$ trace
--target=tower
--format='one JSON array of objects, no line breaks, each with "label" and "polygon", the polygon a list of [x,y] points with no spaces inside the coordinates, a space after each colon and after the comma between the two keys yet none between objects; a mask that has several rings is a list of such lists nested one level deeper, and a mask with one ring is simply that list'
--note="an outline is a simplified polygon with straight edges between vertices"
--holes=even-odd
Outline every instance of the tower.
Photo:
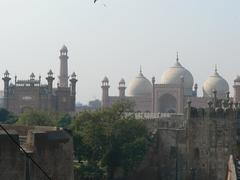
[{"label": "tower", "polygon": [[52,107],[52,93],[53,85],[53,81],[55,78],[54,79],[52,70],[49,70],[48,75],[46,79],[48,83],[48,110],[51,111]]},{"label": "tower", "polygon": [[196,97],[197,97],[198,84],[195,83],[194,87],[193,96]]},{"label": "tower", "polygon": [[109,90],[110,86],[109,85],[109,81],[107,77],[105,77],[102,82],[102,87],[101,85],[102,91],[102,107],[108,107],[109,105]]},{"label": "tower", "polygon": [[72,108],[72,110],[75,111],[76,96],[76,84],[78,80],[76,78],[76,74],[74,71],[71,76],[70,83],[71,81],[71,92],[72,102],[71,100],[72,104],[71,102]]},{"label": "tower", "polygon": [[152,112],[156,111],[155,110],[155,77],[152,77],[152,84],[153,88],[152,97]]},{"label": "tower", "polygon": [[119,83],[119,97],[125,97],[125,92],[126,88],[125,84],[125,80],[122,78]]},{"label": "tower", "polygon": [[7,69],[4,74],[4,77],[2,79],[4,82],[4,108],[7,109],[8,109],[8,102],[9,88],[9,81],[12,79],[9,77],[9,73]]},{"label": "tower", "polygon": [[240,76],[236,76],[238,77],[234,80],[234,86],[233,84],[234,92],[234,102],[237,103],[240,101]]},{"label": "tower", "polygon": [[74,71],[71,76],[70,83],[71,81],[71,95],[74,96],[76,95],[76,83],[78,80],[76,78],[76,74]]},{"label": "tower", "polygon": [[68,57],[69,59],[68,54],[68,50],[66,46],[64,44],[63,46],[60,50],[60,57],[59,55],[60,63],[60,69],[59,82],[59,86],[62,87],[68,87]]},{"label": "tower", "polygon": [[48,83],[48,94],[52,94],[53,82],[53,80],[56,78],[53,77],[53,73],[51,69],[50,69],[48,73],[48,75],[46,79]]},{"label": "tower", "polygon": [[35,77],[34,73],[31,73],[30,78],[30,86],[33,87],[34,87],[34,83]]}]

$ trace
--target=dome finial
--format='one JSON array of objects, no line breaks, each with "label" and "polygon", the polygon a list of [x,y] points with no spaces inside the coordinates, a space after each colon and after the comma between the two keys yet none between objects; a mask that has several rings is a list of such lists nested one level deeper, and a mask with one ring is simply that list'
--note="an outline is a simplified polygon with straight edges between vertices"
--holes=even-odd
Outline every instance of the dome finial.
[{"label": "dome finial", "polygon": [[217,64],[215,64],[215,66],[214,75],[219,76],[217,66]]},{"label": "dome finial", "polygon": [[142,76],[143,76],[142,70],[142,66],[140,64],[140,70],[139,75]]},{"label": "dome finial", "polygon": [[176,57],[176,61],[179,62],[179,54],[177,50]]}]

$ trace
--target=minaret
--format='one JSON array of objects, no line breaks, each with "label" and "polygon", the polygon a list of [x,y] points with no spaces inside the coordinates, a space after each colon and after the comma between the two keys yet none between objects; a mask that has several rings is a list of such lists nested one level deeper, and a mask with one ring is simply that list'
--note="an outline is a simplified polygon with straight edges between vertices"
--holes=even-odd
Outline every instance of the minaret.
[{"label": "minaret", "polygon": [[108,107],[109,105],[109,90],[110,86],[109,85],[109,81],[107,77],[105,77],[102,82],[102,87],[101,85],[102,91],[102,107]]},{"label": "minaret", "polygon": [[48,83],[48,110],[51,111],[52,109],[52,94],[53,84],[53,80],[56,78],[53,77],[53,73],[51,69],[48,73],[48,75],[46,79]]},{"label": "minaret", "polygon": [[235,103],[239,103],[240,101],[240,76],[236,76],[238,77],[234,80],[234,86],[233,84],[234,92],[234,101]]},{"label": "minaret", "polygon": [[71,81],[71,95],[73,99],[72,104],[72,111],[75,111],[76,97],[76,84],[78,80],[76,78],[76,74],[74,71],[71,76],[70,83]]},{"label": "minaret", "polygon": [[9,76],[9,72],[6,70],[4,74],[4,77],[2,79],[4,82],[4,108],[7,109],[8,109],[8,102],[9,88],[9,82],[11,79]]},{"label": "minaret", "polygon": [[70,83],[71,81],[71,95],[74,96],[76,95],[76,83],[78,80],[76,78],[76,74],[74,71],[71,76]]},{"label": "minaret", "polygon": [[153,91],[152,94],[152,113],[156,112],[155,111],[155,78],[153,75],[152,80]]},{"label": "minaret", "polygon": [[35,76],[34,73],[31,73],[30,78],[30,86],[33,87],[34,85]]},{"label": "minaret", "polygon": [[195,83],[194,88],[194,97],[197,97],[198,85],[199,84]]},{"label": "minaret", "polygon": [[60,69],[59,82],[59,86],[62,87],[68,87],[68,57],[69,59],[68,54],[68,50],[66,46],[64,44],[63,46],[60,50],[60,57],[59,55],[60,63]]},{"label": "minaret", "polygon": [[48,94],[51,94],[52,95],[53,81],[55,78],[53,77],[53,73],[51,69],[50,69],[48,73],[48,75],[46,79],[48,83]]},{"label": "minaret", "polygon": [[119,97],[125,97],[125,92],[126,88],[125,84],[125,80],[122,78],[119,83]]}]

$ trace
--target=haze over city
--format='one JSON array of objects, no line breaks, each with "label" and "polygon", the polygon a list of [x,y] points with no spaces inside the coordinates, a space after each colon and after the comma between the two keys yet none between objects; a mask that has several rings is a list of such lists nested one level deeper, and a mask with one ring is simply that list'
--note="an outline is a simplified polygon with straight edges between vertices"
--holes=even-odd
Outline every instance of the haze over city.
[{"label": "haze over city", "polygon": [[[59,50],[65,43],[69,51],[69,73],[75,71],[78,76],[77,91],[77,102],[86,103],[90,100],[101,97],[101,81],[105,75],[109,77],[111,87],[110,95],[118,94],[117,86],[120,79],[124,78],[127,83],[137,75],[141,64],[145,76],[150,79],[155,75],[157,83],[166,68],[173,65],[178,50],[181,64],[187,68],[193,75],[195,83],[199,83],[200,91],[203,83],[214,71],[214,65],[217,64],[219,72],[232,86],[234,78],[240,73],[239,67],[240,17],[239,10],[240,2],[236,0],[225,1],[221,0],[203,1],[189,0],[170,0],[166,1],[160,0],[99,0],[95,4],[90,0],[49,0],[5,0],[0,2],[0,40],[1,64],[0,73],[8,69],[12,77],[17,75],[19,79],[26,79],[33,71],[36,76],[41,75],[45,84],[45,77],[49,69],[53,70],[56,79],[59,74]],[[3,81],[0,86],[3,90]]]}]

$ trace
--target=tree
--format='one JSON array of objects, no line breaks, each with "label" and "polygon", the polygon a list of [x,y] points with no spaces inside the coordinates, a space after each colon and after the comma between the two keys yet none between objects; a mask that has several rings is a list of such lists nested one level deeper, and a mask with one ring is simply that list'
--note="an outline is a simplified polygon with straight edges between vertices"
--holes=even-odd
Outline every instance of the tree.
[{"label": "tree", "polygon": [[117,169],[122,169],[125,173],[126,176],[129,171],[133,170],[142,161],[150,143],[149,138],[150,137],[143,121],[139,120],[136,120],[134,116],[125,117],[124,112],[132,111],[132,104],[125,101],[123,101],[116,104],[111,108],[106,109],[93,112],[83,112],[77,115],[74,119],[72,126],[74,141],[76,155],[79,161],[86,162],[93,166],[97,166],[105,171],[109,180],[113,179],[115,173]]},{"label": "tree", "polygon": [[20,115],[18,120],[17,123],[17,124],[21,125],[36,126],[53,126],[57,123],[55,123],[55,118],[51,115],[45,112],[37,111],[26,111]]},{"label": "tree", "polygon": [[128,174],[129,171],[134,169],[142,160],[148,148],[149,143],[149,139],[147,130],[143,122],[132,117],[127,117],[129,118],[124,118],[114,123],[112,134],[110,138],[111,143],[109,144],[108,151],[105,155],[104,160],[103,158],[103,163],[107,165],[108,169],[108,174],[112,177],[116,169],[120,167],[124,170],[125,174]]},{"label": "tree", "polygon": [[68,114],[66,114],[61,116],[59,117],[61,118],[57,118],[57,126],[65,128],[68,128],[70,125],[72,121],[72,117]]},{"label": "tree", "polygon": [[0,123],[10,124],[14,124],[17,120],[17,117],[5,109],[3,108],[1,108],[0,111]]},{"label": "tree", "polygon": [[101,101],[97,99],[95,100],[89,101],[88,106],[93,109],[96,110],[101,108]]}]

